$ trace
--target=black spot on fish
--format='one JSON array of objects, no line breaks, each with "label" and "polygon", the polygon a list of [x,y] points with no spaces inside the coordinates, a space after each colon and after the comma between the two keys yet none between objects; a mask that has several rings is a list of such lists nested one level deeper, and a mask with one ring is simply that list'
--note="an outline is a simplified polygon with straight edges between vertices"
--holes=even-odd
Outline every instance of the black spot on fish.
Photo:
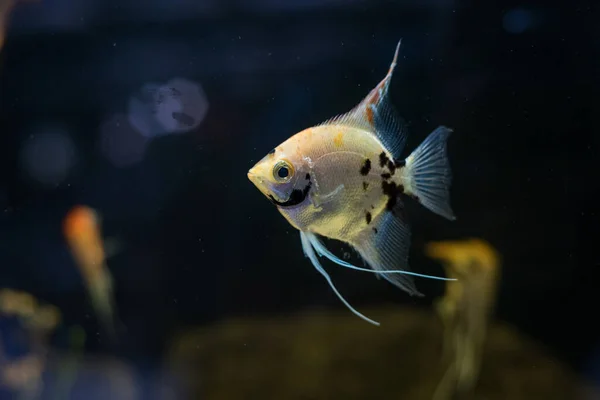
[{"label": "black spot on fish", "polygon": [[382,190],[384,195],[388,196],[392,196],[397,194],[397,189],[398,191],[397,184],[394,182],[384,182],[386,181],[382,182]]},{"label": "black spot on fish", "polygon": [[366,159],[360,170],[361,175],[366,176],[370,172],[371,168],[371,161],[370,159]]},{"label": "black spot on fish", "polygon": [[367,191],[369,184],[368,182],[363,182],[363,190],[366,191]]},{"label": "black spot on fish", "polygon": [[386,180],[391,178],[391,174],[389,173],[383,173],[382,172],[381,177]]},{"label": "black spot on fish", "polygon": [[305,176],[305,179],[310,181],[310,175],[308,172]]},{"label": "black spot on fish", "polygon": [[387,153],[383,152],[379,155],[379,159],[380,167],[382,167],[382,168],[388,163],[389,159],[386,154]]},{"label": "black spot on fish", "polygon": [[389,170],[391,175],[394,175],[396,169],[396,165],[395,164],[392,160],[388,160],[387,165],[387,166]]},{"label": "black spot on fish", "polygon": [[377,228],[372,228],[374,233],[377,234],[378,232]]},{"label": "black spot on fish", "polygon": [[370,212],[366,212],[366,214],[365,215],[367,224],[371,224],[370,223],[372,219],[372,216]]},{"label": "black spot on fish", "polygon": [[271,195],[269,195],[270,200],[275,204],[281,207],[292,207],[302,203],[307,197],[309,192],[312,185],[312,183],[310,180],[303,190],[298,189],[294,189],[290,195],[287,201],[283,202],[278,201]]},{"label": "black spot on fish", "polygon": [[383,194],[387,196],[388,200],[386,204],[386,208],[388,211],[392,211],[394,207],[397,203],[397,198],[401,192],[400,189],[395,182],[391,182],[383,181],[382,186]]},{"label": "black spot on fish", "polygon": [[400,168],[405,166],[406,162],[405,160],[396,160],[394,163],[396,168]]},{"label": "black spot on fish", "polygon": [[273,149],[267,154],[270,155],[274,154],[276,150],[274,149]]}]

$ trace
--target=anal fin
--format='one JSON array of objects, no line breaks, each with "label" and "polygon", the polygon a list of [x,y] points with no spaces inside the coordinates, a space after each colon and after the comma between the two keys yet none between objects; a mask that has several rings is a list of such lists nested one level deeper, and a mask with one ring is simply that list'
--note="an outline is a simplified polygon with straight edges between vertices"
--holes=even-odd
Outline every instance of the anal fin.
[{"label": "anal fin", "polygon": [[369,266],[391,283],[413,296],[424,296],[417,289],[411,276],[406,274],[395,274],[381,273],[393,270],[409,270],[408,259],[411,235],[410,228],[404,216],[404,206],[399,198],[393,211],[385,211],[378,215],[369,226],[350,242]]}]

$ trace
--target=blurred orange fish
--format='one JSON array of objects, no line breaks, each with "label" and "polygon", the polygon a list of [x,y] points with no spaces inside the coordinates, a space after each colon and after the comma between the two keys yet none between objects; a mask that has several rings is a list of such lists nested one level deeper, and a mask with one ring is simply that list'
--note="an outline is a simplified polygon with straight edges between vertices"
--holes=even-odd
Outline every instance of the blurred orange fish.
[{"label": "blurred orange fish", "polygon": [[100,218],[94,210],[86,206],[77,205],[70,210],[63,221],[63,232],[70,248],[72,254],[79,268],[87,287],[93,307],[102,325],[113,341],[116,339],[115,320],[115,306],[112,277],[106,263],[106,249],[101,236]]}]

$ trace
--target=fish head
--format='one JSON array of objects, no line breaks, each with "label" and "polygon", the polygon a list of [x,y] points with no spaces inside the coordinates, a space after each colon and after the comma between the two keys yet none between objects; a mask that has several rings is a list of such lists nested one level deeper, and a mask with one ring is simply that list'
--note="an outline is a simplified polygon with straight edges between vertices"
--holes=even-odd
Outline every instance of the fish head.
[{"label": "fish head", "polygon": [[100,218],[97,212],[93,209],[87,206],[77,205],[71,209],[64,219],[63,222],[63,229],[64,233],[67,238],[77,237],[89,235],[90,232],[95,232],[98,228],[100,222]]},{"label": "fish head", "polygon": [[248,177],[253,184],[268,198],[279,207],[294,207],[304,203],[308,196],[308,192],[310,188],[310,179],[309,168],[307,164],[297,152],[291,151],[294,147],[285,145],[285,143],[271,151],[248,171]]}]

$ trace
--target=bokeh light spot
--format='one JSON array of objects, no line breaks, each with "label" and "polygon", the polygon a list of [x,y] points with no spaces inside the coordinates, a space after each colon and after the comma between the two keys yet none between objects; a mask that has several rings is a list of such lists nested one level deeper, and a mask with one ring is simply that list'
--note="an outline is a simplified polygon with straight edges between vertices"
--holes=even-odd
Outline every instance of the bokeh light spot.
[{"label": "bokeh light spot", "polygon": [[208,110],[208,102],[205,94],[200,85],[184,79],[176,78],[163,85],[159,85],[152,83],[145,85],[138,94],[131,97],[129,103],[129,121],[143,136],[153,137],[176,133],[184,133],[198,127],[204,118]]},{"label": "bokeh light spot", "polygon": [[76,149],[71,139],[65,130],[53,127],[43,127],[38,129],[30,135],[21,148],[20,159],[21,168],[34,180],[44,185],[57,185],[64,181],[74,163]]},{"label": "bokeh light spot", "polygon": [[526,9],[520,8],[515,8],[510,10],[504,15],[503,20],[503,26],[506,31],[510,33],[517,34],[523,33],[532,26],[533,20],[533,15],[531,11]]}]

